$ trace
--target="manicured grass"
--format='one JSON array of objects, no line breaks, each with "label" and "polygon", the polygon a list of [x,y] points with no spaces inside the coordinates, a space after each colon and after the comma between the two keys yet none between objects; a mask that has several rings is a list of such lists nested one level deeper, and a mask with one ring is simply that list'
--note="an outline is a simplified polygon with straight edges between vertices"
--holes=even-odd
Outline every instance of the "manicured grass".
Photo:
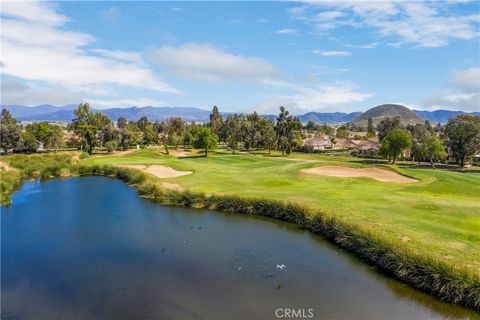
[{"label": "manicured grass", "polygon": [[412,184],[387,183],[365,178],[339,178],[302,174],[300,169],[324,165],[368,166],[376,162],[363,159],[323,155],[295,154],[287,158],[279,158],[277,153],[270,155],[259,153],[255,155],[233,155],[223,152],[213,153],[207,157],[177,158],[149,150],[144,150],[121,156],[111,155],[93,156],[80,162],[87,164],[164,164],[179,170],[193,170],[194,174],[176,178],[162,180],[178,184],[191,191],[223,195],[236,195],[241,197],[269,199],[297,203],[329,216],[334,217],[373,231],[389,239],[401,247],[409,248],[417,253],[443,261],[457,268],[479,274],[480,266],[480,172],[457,172],[440,170],[407,168],[382,164],[406,175],[417,178],[420,182]]}]

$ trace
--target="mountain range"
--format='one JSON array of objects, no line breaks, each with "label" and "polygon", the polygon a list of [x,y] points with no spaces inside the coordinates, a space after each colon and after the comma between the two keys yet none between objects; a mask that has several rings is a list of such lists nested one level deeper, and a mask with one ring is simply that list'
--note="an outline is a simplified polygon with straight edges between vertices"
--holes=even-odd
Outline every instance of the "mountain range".
[{"label": "mountain range", "polygon": [[[99,109],[94,111],[101,111],[115,121],[121,116],[125,117],[128,121],[134,121],[143,116],[147,116],[150,121],[164,121],[175,116],[179,116],[185,119],[185,121],[205,122],[209,120],[210,111],[192,107],[154,107],[150,106],[142,107],[134,107],[120,108]],[[75,118],[73,111],[78,105],[55,106],[47,104],[32,107],[19,105],[4,105],[0,106],[10,111],[15,118],[20,121],[47,121],[68,122]],[[297,115],[303,124],[311,120],[318,123],[325,123],[330,124],[337,123],[354,122],[359,119],[362,124],[370,117],[374,118],[384,116],[388,116],[391,112],[387,106],[397,106],[395,105],[382,105],[370,109],[364,113],[360,112],[345,113],[339,112],[325,113],[327,112],[309,112],[301,115]],[[449,118],[465,112],[459,111],[440,110],[430,111],[411,110],[400,105],[401,108],[396,108],[407,122],[423,122],[423,119],[428,120],[432,123],[447,123]],[[263,115],[264,117],[275,119],[277,115]],[[480,112],[473,112],[472,114],[480,116]],[[231,113],[224,113],[225,116]]]}]

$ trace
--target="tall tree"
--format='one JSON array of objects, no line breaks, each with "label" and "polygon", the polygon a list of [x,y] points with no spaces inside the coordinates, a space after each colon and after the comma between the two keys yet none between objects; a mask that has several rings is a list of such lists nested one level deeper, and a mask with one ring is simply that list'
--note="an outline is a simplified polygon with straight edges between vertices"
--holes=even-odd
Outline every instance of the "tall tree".
[{"label": "tall tree", "polygon": [[16,120],[7,109],[2,109],[1,113],[0,128],[0,145],[6,154],[10,149],[22,148],[22,127],[18,124]]},{"label": "tall tree", "polygon": [[367,131],[367,136],[368,138],[372,138],[375,137],[375,129],[373,124],[373,120],[372,118],[368,118]]},{"label": "tall tree", "polygon": [[285,107],[281,106],[275,129],[277,134],[277,144],[282,150],[282,155],[290,154],[293,149],[298,146],[299,142],[301,138],[301,132],[302,126],[300,121],[296,118],[291,116],[288,111]]},{"label": "tall tree", "polygon": [[271,150],[275,148],[276,140],[275,124],[273,120],[267,119],[262,119],[261,133],[262,141],[262,146],[268,149],[268,153],[271,154]]},{"label": "tall tree", "polygon": [[64,129],[62,126],[58,125],[50,125],[49,128],[48,132],[44,138],[42,142],[44,143],[44,147],[47,149],[52,149],[56,150],[61,148],[63,147],[65,143],[64,136]]},{"label": "tall tree", "polygon": [[143,143],[145,145],[152,145],[157,143],[158,141],[158,134],[155,129],[152,123],[151,122],[147,122],[149,123],[146,123],[143,130],[142,129]]},{"label": "tall tree", "polygon": [[242,139],[241,123],[240,116],[236,115],[229,115],[226,120],[223,131],[227,145],[232,149],[232,153],[235,154],[235,151]]},{"label": "tall tree", "polygon": [[413,159],[419,162],[419,163],[427,158],[427,152],[425,143],[428,137],[430,137],[431,133],[424,124],[416,124],[414,125],[407,125],[406,129],[411,133],[412,137],[412,145],[411,154]]},{"label": "tall tree", "polygon": [[261,140],[261,119],[257,112],[253,112],[253,113],[246,116],[246,120],[243,123],[242,128],[244,132],[243,137],[244,135],[244,141],[245,147],[248,151],[250,148],[257,149]]},{"label": "tall tree", "polygon": [[480,117],[472,115],[461,115],[449,119],[445,129],[446,143],[450,150],[450,152],[454,159],[464,167],[466,161],[476,153],[480,151]]},{"label": "tall tree", "polygon": [[305,128],[308,132],[311,132],[316,131],[318,126],[317,125],[314,121],[310,120],[309,120],[306,125]]},{"label": "tall tree", "polygon": [[202,127],[197,130],[193,145],[195,149],[204,149],[205,151],[205,157],[209,156],[208,155],[208,150],[214,149],[217,145],[218,141],[218,137],[216,134],[212,133],[211,128],[207,127]]},{"label": "tall tree", "polygon": [[24,131],[22,134],[23,149],[29,152],[33,152],[37,150],[39,146],[39,144],[32,133],[27,131]]},{"label": "tall tree", "polygon": [[45,143],[45,138],[48,133],[50,129],[50,126],[48,122],[44,121],[40,122],[34,122],[26,125],[25,130],[33,135],[37,141],[44,143]]},{"label": "tall tree", "polygon": [[125,117],[119,117],[118,121],[117,119],[117,124],[118,128],[122,129],[126,127],[128,123]]},{"label": "tall tree", "polygon": [[399,116],[398,116],[391,118],[387,117],[382,120],[377,126],[377,134],[380,142],[381,141],[382,141],[385,136],[392,130],[396,128],[401,128],[401,120]]},{"label": "tall tree", "polygon": [[435,134],[432,134],[425,140],[424,145],[425,155],[430,161],[432,168],[435,168],[434,162],[437,160],[442,160],[446,158],[447,154],[445,150],[445,146],[443,145],[441,141]]},{"label": "tall tree", "polygon": [[382,141],[381,150],[380,148],[380,153],[392,160],[392,162],[394,165],[396,160],[402,152],[411,148],[412,144],[412,139],[410,133],[403,129],[397,128],[390,131],[387,135]]},{"label": "tall tree", "polygon": [[221,129],[223,125],[223,120],[222,115],[221,115],[217,106],[214,106],[210,115],[210,120],[209,125],[211,128],[213,133],[217,135],[219,134]]},{"label": "tall tree", "polygon": [[82,137],[82,149],[87,152],[91,154],[93,151],[97,143],[97,132],[99,132],[103,126],[105,126],[111,123],[111,121],[105,114],[98,112],[93,112],[88,103],[82,103],[74,111],[76,118],[73,120],[72,125],[74,132],[78,135]]},{"label": "tall tree", "polygon": [[120,147],[124,150],[127,150],[130,146],[139,144],[141,141],[141,132],[135,122],[131,123],[128,123],[124,128],[120,129],[119,134],[119,143]]},{"label": "tall tree", "polygon": [[137,125],[140,130],[140,131],[145,132],[146,128],[149,123],[148,118],[147,116],[143,116],[137,121]]},{"label": "tall tree", "polygon": [[147,116],[143,116],[137,121],[136,125],[141,132],[142,137],[142,141],[141,141],[143,145],[151,145],[157,143],[158,137],[157,132],[155,129],[153,124],[148,120]]},{"label": "tall tree", "polygon": [[183,138],[183,143],[184,147],[189,147],[193,144],[194,138],[191,132],[190,131],[186,131]]}]

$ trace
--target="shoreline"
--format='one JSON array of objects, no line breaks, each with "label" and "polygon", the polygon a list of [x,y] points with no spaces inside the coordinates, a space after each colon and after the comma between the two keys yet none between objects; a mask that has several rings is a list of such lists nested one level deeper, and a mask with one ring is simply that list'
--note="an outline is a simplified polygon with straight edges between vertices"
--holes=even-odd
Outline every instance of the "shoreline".
[{"label": "shoreline", "polygon": [[135,188],[139,196],[152,200],[162,205],[171,206],[181,206],[195,208],[203,208],[239,214],[256,215],[268,217],[294,223],[314,233],[323,237],[330,242],[360,258],[389,276],[440,299],[441,301],[462,306],[480,312],[480,279],[477,275],[439,260],[417,254],[410,249],[395,247],[393,242],[367,229],[337,218],[329,216],[320,211],[293,203],[257,198],[248,198],[226,195],[207,195],[203,193],[186,190],[176,190],[168,189],[162,186],[162,181],[137,169],[116,167],[109,165],[87,165],[71,162],[69,167],[48,168],[26,173],[19,169],[23,174],[20,178],[19,185],[26,180],[32,178],[50,179],[60,177],[66,178],[76,176],[104,176],[118,179]]}]

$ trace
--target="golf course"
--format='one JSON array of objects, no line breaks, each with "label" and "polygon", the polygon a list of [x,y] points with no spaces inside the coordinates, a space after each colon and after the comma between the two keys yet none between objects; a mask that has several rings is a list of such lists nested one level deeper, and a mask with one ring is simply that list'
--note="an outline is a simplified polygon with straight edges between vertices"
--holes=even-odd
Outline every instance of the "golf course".
[{"label": "golf course", "polygon": [[[400,246],[409,248],[420,254],[448,262],[453,266],[478,274],[480,267],[480,204],[477,199],[480,192],[479,171],[465,172],[408,168],[401,164],[394,166],[358,158],[301,154],[293,154],[288,158],[265,154],[233,155],[221,152],[206,157],[186,156],[182,157],[170,156],[151,150],[145,150],[122,155],[108,155],[94,156],[82,161],[87,164],[108,165],[164,165],[179,171],[192,171],[192,174],[171,178],[157,178],[171,186],[196,192],[221,195],[235,195],[243,197],[269,199],[297,203],[329,216],[339,218],[381,234]],[[418,180],[414,183],[384,182],[369,178],[346,178],[306,173],[302,170],[327,165],[343,166],[357,168],[380,166]]]},{"label": "golf course", "polygon": [[432,294],[447,302],[457,303],[475,309],[479,308],[480,233],[479,172],[476,168],[458,170],[432,169],[426,166],[417,166],[411,162],[398,162],[394,165],[381,160],[331,155],[296,153],[284,158],[279,152],[238,152],[234,154],[225,150],[212,151],[206,158],[201,150],[171,150],[169,156],[159,147],[113,153],[98,152],[90,156],[81,156],[76,152],[39,155],[14,155],[2,158],[2,203],[8,203],[9,195],[17,189],[23,180],[39,177],[43,179],[83,175],[101,175],[115,177],[135,187],[140,195],[165,205],[186,206],[268,216],[300,224],[369,262],[378,269],[421,290]]}]

